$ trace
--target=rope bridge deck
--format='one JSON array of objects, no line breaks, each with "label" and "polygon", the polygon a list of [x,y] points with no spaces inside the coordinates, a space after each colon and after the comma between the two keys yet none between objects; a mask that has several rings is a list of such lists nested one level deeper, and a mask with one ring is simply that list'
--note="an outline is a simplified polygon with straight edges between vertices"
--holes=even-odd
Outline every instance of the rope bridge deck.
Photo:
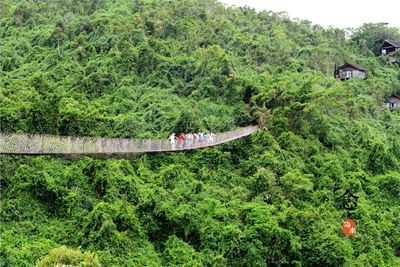
[{"label": "rope bridge deck", "polygon": [[192,142],[188,141],[171,143],[169,139],[138,139],[116,138],[80,137],[27,134],[4,133],[0,133],[0,154],[44,155],[103,155],[107,156],[112,155],[124,155],[145,153],[154,152],[166,152],[188,150],[197,149],[221,144],[250,135],[258,129],[258,126],[249,126],[226,132],[218,133],[207,141],[200,141]]}]

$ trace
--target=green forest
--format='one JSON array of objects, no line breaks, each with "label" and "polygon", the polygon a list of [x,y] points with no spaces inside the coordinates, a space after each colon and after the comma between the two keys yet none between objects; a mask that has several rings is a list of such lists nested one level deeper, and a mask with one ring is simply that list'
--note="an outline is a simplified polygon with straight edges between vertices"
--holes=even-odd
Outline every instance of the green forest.
[{"label": "green forest", "polygon": [[[155,153],[123,158],[67,157],[0,155],[0,266],[306,266],[400,266],[400,109],[391,111],[383,107],[386,99],[393,93],[400,93],[400,64],[392,63],[379,51],[383,40],[400,40],[400,29],[380,23],[368,23],[349,32],[338,28],[325,28],[307,21],[289,18],[286,13],[260,12],[247,7],[227,7],[215,0],[0,0],[0,132],[80,136],[165,139],[173,132],[205,131],[220,132],[258,123],[261,128],[251,136],[215,147],[175,153]],[[367,71],[367,78],[342,81],[334,78],[334,68],[347,62],[361,64]],[[353,238],[343,235],[342,224],[349,217],[357,223],[357,233]],[[400,52],[391,55],[400,59]]]}]

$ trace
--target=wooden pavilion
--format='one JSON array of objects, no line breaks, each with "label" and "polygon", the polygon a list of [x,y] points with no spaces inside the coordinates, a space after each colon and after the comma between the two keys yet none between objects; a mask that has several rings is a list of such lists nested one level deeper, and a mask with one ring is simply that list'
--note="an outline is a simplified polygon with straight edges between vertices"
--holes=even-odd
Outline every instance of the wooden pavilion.
[{"label": "wooden pavilion", "polygon": [[390,54],[392,54],[398,49],[400,49],[400,41],[389,40],[385,40],[382,44],[381,47],[381,51],[382,55],[386,55],[388,56],[388,60],[392,63],[398,62],[398,59],[395,57]]},{"label": "wooden pavilion", "polygon": [[392,110],[399,109],[400,109],[400,94],[397,94],[395,93],[391,95],[385,103],[385,108]]},{"label": "wooden pavilion", "polygon": [[362,66],[358,64],[350,63],[345,63],[345,64],[337,68],[335,66],[335,72],[334,74],[335,78],[342,80],[348,80],[348,79],[356,77],[356,78],[365,79],[367,75],[366,74],[366,69]]}]

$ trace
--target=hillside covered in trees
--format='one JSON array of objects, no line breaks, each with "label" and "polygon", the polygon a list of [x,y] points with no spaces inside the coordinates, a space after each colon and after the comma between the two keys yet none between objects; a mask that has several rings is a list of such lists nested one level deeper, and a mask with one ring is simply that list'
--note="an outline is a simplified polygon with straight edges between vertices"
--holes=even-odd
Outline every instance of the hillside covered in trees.
[{"label": "hillside covered in trees", "polygon": [[[378,50],[385,39],[400,40],[400,30],[380,24],[366,24],[347,37],[344,30],[320,27],[307,21],[290,20],[286,15],[246,8],[228,8],[213,0],[59,0],[2,0],[0,4],[0,132],[40,133],[60,135],[144,138],[167,138],[171,132],[208,131],[218,132],[256,123],[262,127],[252,136],[217,147],[179,153],[148,154],[125,159],[65,158],[0,155],[0,266],[51,266],[55,262],[77,266],[126,266],[400,266],[400,112],[383,109],[384,100],[394,92],[400,92],[400,64],[392,64]],[[333,76],[334,66],[347,62],[362,64],[367,70],[367,79],[336,80]],[[350,238],[341,233],[341,225],[347,217],[357,222],[357,236]]]}]

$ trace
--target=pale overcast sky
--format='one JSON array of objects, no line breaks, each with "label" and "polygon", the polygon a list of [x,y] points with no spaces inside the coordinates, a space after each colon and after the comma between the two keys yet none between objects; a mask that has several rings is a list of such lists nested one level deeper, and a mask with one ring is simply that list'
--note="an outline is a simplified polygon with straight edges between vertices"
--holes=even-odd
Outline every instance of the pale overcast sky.
[{"label": "pale overcast sky", "polygon": [[365,23],[370,22],[374,23],[381,22],[389,23],[389,26],[400,28],[400,0],[386,0],[382,1],[364,0],[218,0],[225,4],[239,6],[248,6],[254,8],[259,11],[262,10],[268,10],[276,12],[286,11],[290,18],[298,18],[308,20],[325,27],[332,26],[342,28],[358,27]]}]

